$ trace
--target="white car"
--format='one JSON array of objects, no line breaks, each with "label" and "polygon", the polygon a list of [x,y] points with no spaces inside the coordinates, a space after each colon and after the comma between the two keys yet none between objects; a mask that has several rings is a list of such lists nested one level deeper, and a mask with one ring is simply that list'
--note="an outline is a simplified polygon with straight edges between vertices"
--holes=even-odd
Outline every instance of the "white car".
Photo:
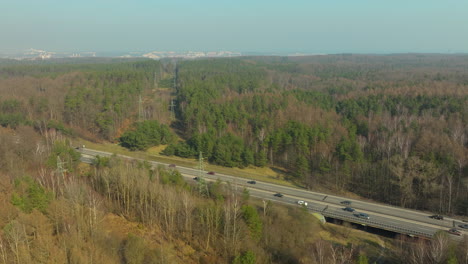
[{"label": "white car", "polygon": [[306,202],[301,200],[296,202],[300,205],[306,206],[309,204]]}]

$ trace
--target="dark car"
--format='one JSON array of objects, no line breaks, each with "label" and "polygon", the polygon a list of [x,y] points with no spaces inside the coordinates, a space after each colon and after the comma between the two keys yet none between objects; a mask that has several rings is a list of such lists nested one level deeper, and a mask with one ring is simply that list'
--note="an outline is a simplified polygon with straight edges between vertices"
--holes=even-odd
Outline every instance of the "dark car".
[{"label": "dark car", "polygon": [[442,220],[445,218],[441,215],[435,214],[437,215],[433,215],[429,216],[430,218],[438,220]]},{"label": "dark car", "polygon": [[460,231],[454,228],[452,228],[447,231],[447,232],[454,235],[461,236],[462,234]]},{"label": "dark car", "polygon": [[370,219],[369,215],[365,213],[359,213],[354,215],[359,218]]},{"label": "dark car", "polygon": [[247,181],[248,184],[256,184],[256,181],[254,180],[250,180],[252,181]]},{"label": "dark car", "polygon": [[212,175],[215,175],[215,172],[211,171],[206,174]]},{"label": "dark car", "polygon": [[460,224],[459,227],[464,229],[468,229],[468,224]]},{"label": "dark car", "polygon": [[177,166],[174,164],[169,164],[169,166],[167,167],[171,168],[175,168]]},{"label": "dark car", "polygon": [[276,193],[275,195],[274,193],[274,196],[279,197],[280,197],[280,198],[284,196],[284,195],[280,193]]},{"label": "dark car", "polygon": [[349,205],[353,202],[346,200],[339,203],[341,203],[341,204],[345,205]]},{"label": "dark car", "polygon": [[342,209],[345,211],[352,212],[356,211],[355,210],[355,209],[350,207],[346,207]]},{"label": "dark car", "polygon": [[193,180],[198,181],[199,179],[199,177],[194,177]]}]

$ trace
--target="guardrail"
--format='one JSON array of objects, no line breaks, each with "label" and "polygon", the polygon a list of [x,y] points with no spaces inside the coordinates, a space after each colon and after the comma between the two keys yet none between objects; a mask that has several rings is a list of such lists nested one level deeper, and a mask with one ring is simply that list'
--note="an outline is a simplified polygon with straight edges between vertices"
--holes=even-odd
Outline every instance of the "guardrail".
[{"label": "guardrail", "polygon": [[392,225],[385,224],[367,219],[358,218],[354,215],[352,216],[341,214],[326,210],[313,208],[309,207],[308,209],[322,214],[327,217],[333,218],[358,224],[365,225],[385,230],[402,234],[419,237],[428,238],[432,238],[435,233],[426,232],[422,232],[413,230]]},{"label": "guardrail", "polygon": [[[350,216],[346,214],[340,214],[330,211],[324,210],[324,207],[316,208],[309,206],[308,209],[322,214],[322,215],[333,218],[358,224],[365,225],[389,231],[407,235],[420,237],[427,238],[432,238],[435,233],[423,232],[413,230],[392,225],[385,224],[368,219],[358,218],[355,216]],[[127,157],[123,158],[131,159],[142,160],[142,159]],[[152,161],[154,163],[159,164],[163,163]],[[102,152],[103,156],[108,156],[103,153]],[[93,152],[95,151],[90,151]]]}]

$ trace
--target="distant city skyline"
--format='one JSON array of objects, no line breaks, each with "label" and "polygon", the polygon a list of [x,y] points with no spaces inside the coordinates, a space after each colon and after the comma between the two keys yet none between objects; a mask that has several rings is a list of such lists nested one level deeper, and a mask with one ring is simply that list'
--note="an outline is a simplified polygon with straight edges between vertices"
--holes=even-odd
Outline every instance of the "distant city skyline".
[{"label": "distant city skyline", "polygon": [[132,58],[145,58],[152,59],[175,58],[191,59],[209,57],[235,57],[245,55],[239,52],[225,51],[210,51],[206,52],[200,51],[189,51],[185,52],[165,51],[137,52],[97,52],[89,51],[67,52],[57,52],[49,50],[32,49],[17,53],[4,54],[0,53],[0,58],[5,58],[22,60],[25,59],[29,60],[44,59],[67,58],[94,57],[109,57]]},{"label": "distant city skyline", "polygon": [[91,0],[74,1],[44,0],[1,1],[0,32],[0,54],[21,53],[31,48],[57,52],[129,52],[174,51],[178,52],[197,51],[207,52],[211,51],[252,52],[272,54],[298,53],[317,54],[344,53],[468,53],[468,1],[462,0],[405,0],[384,1],[372,0],[297,0],[293,1],[241,0],[236,1],[216,0],[191,1],[187,0],[156,1],[144,0],[129,1]]}]

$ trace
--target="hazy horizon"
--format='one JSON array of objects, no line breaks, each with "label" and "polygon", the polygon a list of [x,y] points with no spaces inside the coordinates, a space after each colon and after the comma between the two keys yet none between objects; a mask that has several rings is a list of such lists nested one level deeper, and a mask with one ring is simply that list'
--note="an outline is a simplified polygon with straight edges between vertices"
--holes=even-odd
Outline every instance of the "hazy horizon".
[{"label": "hazy horizon", "polygon": [[242,1],[231,2],[206,0],[195,3],[187,0],[178,0],[167,2],[154,1],[118,2],[103,0],[94,1],[86,0],[72,3],[54,0],[37,1],[21,0],[1,4],[0,31],[2,38],[0,53],[19,53],[31,48],[59,52],[75,52],[94,51],[98,52],[165,51],[218,51],[225,50],[246,53],[305,53],[325,54],[348,53],[383,54],[398,53],[468,53],[468,17],[465,13],[468,8],[468,2],[459,0],[437,1],[404,1],[380,2],[368,0],[354,1],[306,1],[300,0],[288,4],[283,1]]}]

